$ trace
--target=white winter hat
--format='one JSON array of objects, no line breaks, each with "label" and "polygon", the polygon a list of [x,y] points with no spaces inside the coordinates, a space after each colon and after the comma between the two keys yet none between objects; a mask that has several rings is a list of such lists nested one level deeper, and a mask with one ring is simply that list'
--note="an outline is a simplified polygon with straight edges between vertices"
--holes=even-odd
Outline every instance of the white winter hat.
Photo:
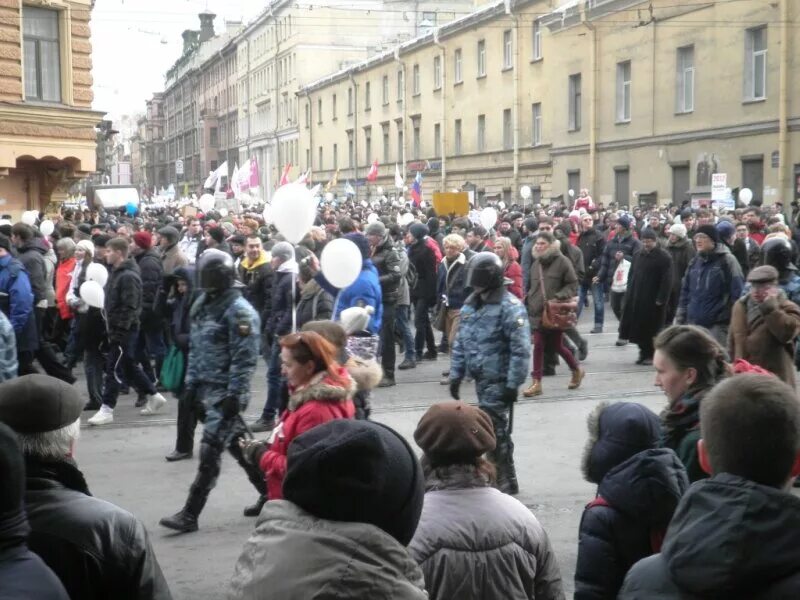
[{"label": "white winter hat", "polygon": [[346,333],[350,335],[367,329],[370,321],[371,316],[374,312],[373,306],[361,307],[356,306],[345,309],[340,314],[340,322]]},{"label": "white winter hat", "polygon": [[672,225],[669,230],[669,233],[677,237],[682,238],[686,238],[687,234],[687,230],[686,226],[680,223]]}]

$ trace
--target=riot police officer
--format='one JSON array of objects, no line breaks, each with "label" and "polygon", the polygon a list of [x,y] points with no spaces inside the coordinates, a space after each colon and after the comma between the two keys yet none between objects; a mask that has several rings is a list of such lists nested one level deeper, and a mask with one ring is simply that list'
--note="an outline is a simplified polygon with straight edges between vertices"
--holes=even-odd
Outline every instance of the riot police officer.
[{"label": "riot police officer", "polygon": [[519,386],[525,381],[531,354],[530,329],[526,309],[519,299],[505,289],[509,281],[504,278],[502,261],[495,253],[481,252],[472,257],[467,265],[466,286],[474,291],[465,302],[461,311],[459,328],[451,351],[450,392],[453,399],[460,399],[459,388],[464,376],[471,376],[475,381],[479,407],[489,415],[494,425],[497,443],[492,458],[497,468],[497,487],[505,493],[518,494],[518,487],[513,459],[513,445],[511,430],[513,404],[516,400]]},{"label": "riot police officer", "polygon": [[793,248],[790,241],[783,237],[775,237],[765,241],[761,248],[762,264],[774,267],[779,272],[779,286],[786,294],[788,299],[800,305],[800,277],[797,272],[797,268],[793,262]]},{"label": "riot police officer", "polygon": [[184,508],[173,516],[161,519],[160,525],[182,532],[192,532],[198,529],[197,519],[220,472],[221,455],[226,447],[245,471],[259,494],[257,505],[244,510],[246,515],[253,516],[258,514],[265,501],[265,482],[260,469],[244,461],[238,441],[246,431],[239,413],[247,408],[250,392],[250,382],[255,370],[259,353],[260,322],[256,311],[241,295],[240,289],[234,287],[235,271],[232,257],[224,251],[209,249],[202,254],[197,263],[198,286],[204,291],[192,305],[190,313],[191,322],[190,345],[185,391],[191,400],[202,403],[200,409],[206,411],[200,450],[200,460],[196,477],[192,485]]}]

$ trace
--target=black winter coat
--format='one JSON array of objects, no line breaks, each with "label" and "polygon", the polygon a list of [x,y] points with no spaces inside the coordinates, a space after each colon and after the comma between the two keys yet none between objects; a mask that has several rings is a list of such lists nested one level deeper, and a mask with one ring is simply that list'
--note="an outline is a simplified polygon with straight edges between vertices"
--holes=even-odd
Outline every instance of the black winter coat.
[{"label": "black winter coat", "polygon": [[18,250],[18,259],[26,269],[34,296],[34,306],[43,300],[47,298],[47,291],[46,268],[44,260],[46,250],[39,245],[34,240],[28,243]]},{"label": "black winter coat", "polygon": [[642,249],[635,254],[630,268],[625,300],[625,304],[619,331],[620,338],[629,340],[634,343],[649,343],[664,326],[668,300],[670,299],[672,261],[669,253],[657,245],[652,251],[648,252]]},{"label": "black winter coat", "polygon": [[119,342],[126,338],[132,331],[139,329],[142,304],[142,283],[136,262],[129,257],[118,267],[112,270],[105,288],[105,309],[109,338],[110,342]]},{"label": "black winter coat", "polygon": [[142,523],[128,512],[112,504],[91,496],[82,473],[71,460],[49,462],[27,459],[26,464],[26,483],[25,502],[31,529],[29,545],[60,578],[71,598],[83,600],[171,600],[171,595]]},{"label": "black winter coat", "polygon": [[292,292],[292,287],[293,275],[289,272],[283,272],[277,271],[273,279],[272,306],[269,316],[269,320],[264,330],[268,341],[271,343],[275,336],[281,336],[290,333],[292,329],[292,322],[293,302],[295,297]]},{"label": "black winter coat", "polygon": [[632,261],[634,254],[641,248],[641,243],[629,232],[623,236],[615,235],[605,246],[602,256],[600,270],[598,274],[600,282],[605,284],[608,290],[610,289],[614,273],[618,263],[615,256],[618,251],[622,252],[625,260]]},{"label": "black winter coat", "polygon": [[390,236],[387,236],[380,245],[376,247],[372,257],[372,261],[378,271],[382,294],[382,300],[384,304],[392,305],[397,303],[399,299],[401,277],[401,260],[398,249],[395,246]]},{"label": "black winter coat", "polygon": [[262,327],[268,322],[272,303],[272,296],[274,277],[274,272],[269,262],[265,262],[254,268],[250,269],[246,269],[243,265],[244,260],[238,264],[238,278],[245,285],[245,289],[242,290],[243,296],[254,308],[260,316]]},{"label": "black winter coat", "polygon": [[797,540],[800,529],[800,498],[781,490],[760,485],[727,473],[721,473],[711,478],[694,484],[678,505],[663,544],[661,553],[638,562],[629,572],[618,597],[623,600],[698,600],[702,599],[781,600],[800,597],[800,545]]},{"label": "black winter coat", "polygon": [[676,308],[679,300],[683,278],[691,261],[694,257],[696,253],[693,243],[688,238],[681,238],[674,242],[670,242],[666,248],[672,259],[672,271],[670,301],[670,306]]},{"label": "black winter coat", "polygon": [[297,327],[298,331],[302,326],[311,321],[318,320],[330,320],[333,313],[333,306],[334,300],[332,296],[319,285],[316,281],[312,280],[306,284],[300,296],[300,300],[297,306],[296,315]]},{"label": "black winter coat", "polygon": [[598,274],[600,270],[602,257],[605,244],[605,237],[594,228],[581,232],[577,245],[583,254],[585,273],[583,279],[578,282],[587,286],[591,285],[592,278]]},{"label": "black winter coat", "polygon": [[142,308],[143,318],[152,319],[157,297],[162,286],[164,272],[160,256],[155,249],[150,249],[135,258],[137,264],[139,268],[139,272],[142,284]]},{"label": "black winter coat", "polygon": [[414,265],[418,276],[416,285],[410,292],[412,304],[418,300],[423,299],[427,300],[431,304],[435,304],[437,300],[437,267],[435,254],[427,245],[424,239],[414,242],[410,247],[408,251],[410,263]]}]

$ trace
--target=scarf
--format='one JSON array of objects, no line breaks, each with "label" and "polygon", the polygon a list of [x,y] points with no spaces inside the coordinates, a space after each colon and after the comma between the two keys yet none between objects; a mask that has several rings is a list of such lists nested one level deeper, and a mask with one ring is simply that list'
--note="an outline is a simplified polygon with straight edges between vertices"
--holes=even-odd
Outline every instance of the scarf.
[{"label": "scarf", "polygon": [[663,430],[661,441],[663,447],[675,449],[687,431],[699,428],[699,412],[700,404],[708,389],[704,388],[690,388],[675,405],[665,409],[660,416],[662,422]]},{"label": "scarf", "polygon": [[[751,293],[746,296],[744,300],[747,318],[748,329],[751,331],[763,320],[763,314],[760,307],[762,303],[756,302]],[[779,304],[787,299],[786,293],[781,288],[776,299]]]}]

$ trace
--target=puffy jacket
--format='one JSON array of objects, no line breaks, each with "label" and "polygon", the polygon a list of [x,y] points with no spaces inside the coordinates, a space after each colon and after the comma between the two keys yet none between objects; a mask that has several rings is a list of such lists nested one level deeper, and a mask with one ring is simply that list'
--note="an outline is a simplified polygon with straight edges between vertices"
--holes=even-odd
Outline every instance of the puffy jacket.
[{"label": "puffy jacket", "polygon": [[505,268],[504,275],[505,278],[511,281],[508,287],[509,292],[522,300],[524,298],[522,288],[522,271],[520,265],[514,260],[509,260]]},{"label": "puffy jacket", "polygon": [[137,256],[135,259],[138,266],[142,285],[142,312],[149,315],[154,309],[156,298],[162,285],[164,272],[160,256],[156,250],[150,249]]},{"label": "puffy jacket", "polygon": [[56,301],[60,316],[62,320],[69,320],[72,316],[72,311],[68,304],[66,299],[68,291],[71,290],[73,273],[76,265],[76,259],[71,257],[59,263],[55,273]]},{"label": "puffy jacket", "polygon": [[[362,269],[356,281],[346,288],[339,291],[336,306],[336,310],[333,316],[333,320],[338,320],[342,311],[348,308],[356,306],[372,306],[374,311],[370,318],[368,329],[372,334],[378,334],[381,327],[383,311],[383,307],[380,284],[377,270],[370,259],[365,259],[362,264]],[[324,277],[316,280],[334,296],[335,287],[332,291]]]},{"label": "puffy jacket", "polygon": [[451,309],[460,309],[463,305],[468,295],[468,291],[465,284],[466,280],[466,258],[463,254],[459,254],[455,261],[451,262],[446,258],[442,259],[439,265],[438,273],[437,294],[440,298],[447,297],[447,307]]},{"label": "puffy jacket", "polygon": [[32,531],[29,538],[29,545],[60,578],[71,598],[85,600],[106,600],[112,598],[122,600],[169,600],[171,595],[142,523],[128,512],[112,504],[91,496],[82,474],[71,460],[45,462],[28,458],[26,462],[27,479],[25,497],[26,508]]},{"label": "puffy jacket", "polygon": [[16,339],[12,325],[4,313],[0,310],[0,382],[18,377],[18,362],[16,344]]},{"label": "puffy jacket", "polygon": [[725,245],[720,243],[713,252],[707,255],[699,254],[691,261],[683,280],[676,319],[677,323],[685,323],[709,327],[719,324],[726,324],[730,322],[732,305],[740,298],[743,287],[743,278],[740,267]]},{"label": "puffy jacket", "polygon": [[4,312],[10,321],[15,333],[18,352],[37,350],[39,337],[34,312],[34,298],[27,272],[20,261],[7,255],[0,259],[0,311]]},{"label": "puffy jacket", "polygon": [[27,271],[34,297],[34,304],[37,305],[43,300],[47,299],[48,286],[46,268],[44,256],[48,251],[34,240],[19,248],[18,258]]},{"label": "puffy jacket", "polygon": [[430,600],[552,600],[564,598],[559,567],[547,533],[530,510],[518,500],[493,488],[471,467],[456,466],[436,470],[428,479],[422,514],[413,539],[409,545],[409,552],[421,566]]},{"label": "puffy jacket", "polygon": [[280,421],[272,433],[274,440],[261,459],[259,465],[265,476],[267,483],[268,499],[273,500],[282,499],[282,484],[286,474],[286,461],[288,448],[292,441],[300,435],[316,426],[334,419],[352,419],[356,413],[352,399],[356,386],[345,367],[340,367],[338,375],[344,384],[335,380],[325,371],[316,374],[306,386],[296,390],[290,390],[288,409],[281,416]]},{"label": "puffy jacket", "polygon": [[583,285],[590,285],[593,277],[599,275],[603,255],[606,242],[604,236],[594,228],[582,231],[579,236],[577,245],[583,254],[583,259],[585,271],[585,275],[579,283]]},{"label": "puffy jacket", "polygon": [[619,596],[623,600],[682,600],[719,599],[780,600],[799,597],[800,591],[800,547],[797,543],[797,533],[800,529],[800,498],[781,490],[764,486],[727,473],[723,473],[693,485],[679,503],[664,540],[661,553],[642,560],[629,571]]},{"label": "puffy jacket", "polygon": [[371,259],[377,270],[378,271],[382,294],[382,300],[384,304],[395,304],[399,301],[401,280],[403,277],[401,270],[401,258],[398,250],[394,245],[390,236],[387,235],[381,243],[376,247]]},{"label": "puffy jacket", "polygon": [[635,238],[630,231],[623,235],[615,234],[605,245],[600,264],[600,269],[597,275],[601,283],[604,283],[609,290],[610,288],[615,270],[618,263],[615,257],[617,252],[622,252],[625,260],[632,261],[634,254],[638,251],[641,246],[639,240]]},{"label": "puffy jacket", "polygon": [[424,239],[417,241],[410,246],[408,250],[409,262],[414,265],[417,273],[417,282],[413,289],[410,290],[411,302],[414,303],[418,300],[425,299],[431,304],[436,303],[437,262],[436,257],[433,251]]},{"label": "puffy jacket", "polygon": [[423,578],[419,567],[400,543],[372,524],[318,519],[287,500],[271,500],[264,506],[254,531],[246,543],[236,564],[228,600],[327,600],[346,599],[427,600]]},{"label": "puffy jacket", "polygon": [[130,332],[139,328],[142,305],[142,283],[137,265],[133,259],[129,258],[113,269],[105,286],[105,309],[108,327],[109,338],[110,342],[121,342]]}]

